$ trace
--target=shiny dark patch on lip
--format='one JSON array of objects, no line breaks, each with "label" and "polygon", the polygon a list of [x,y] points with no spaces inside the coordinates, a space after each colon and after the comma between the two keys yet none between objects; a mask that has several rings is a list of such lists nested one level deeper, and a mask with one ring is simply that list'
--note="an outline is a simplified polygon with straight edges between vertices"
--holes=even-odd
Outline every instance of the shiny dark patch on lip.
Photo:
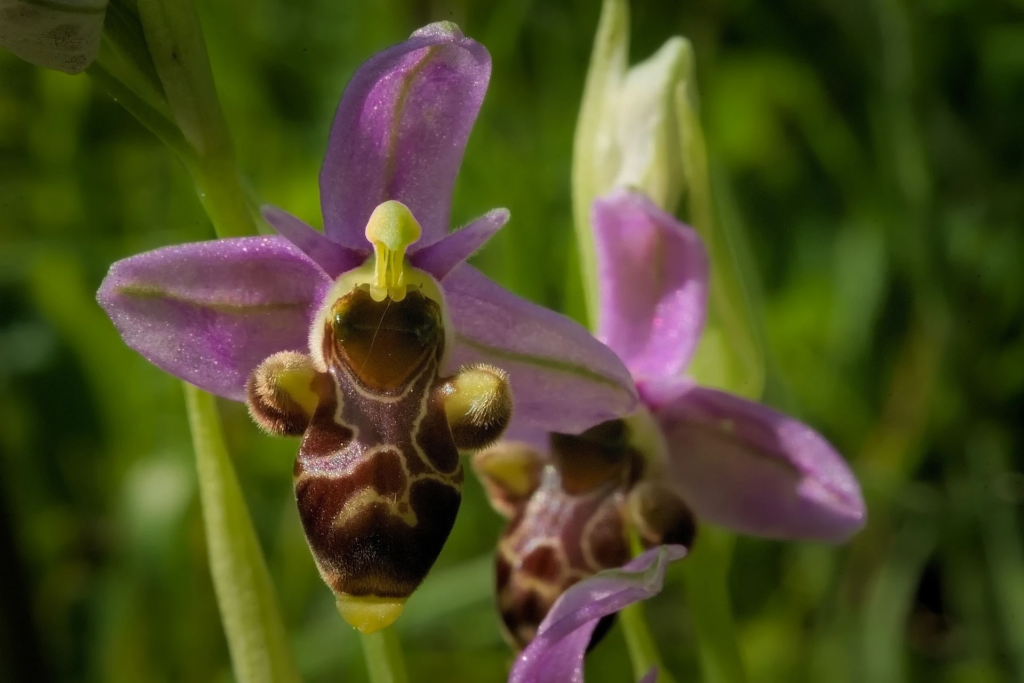
[{"label": "shiny dark patch on lip", "polygon": [[397,301],[387,298],[380,302],[374,301],[367,290],[358,288],[338,299],[333,306],[324,336],[324,356],[328,364],[341,363],[347,366],[363,384],[376,391],[394,391],[404,384],[427,360],[443,346],[443,332],[439,305],[417,291],[410,291],[404,299]]}]

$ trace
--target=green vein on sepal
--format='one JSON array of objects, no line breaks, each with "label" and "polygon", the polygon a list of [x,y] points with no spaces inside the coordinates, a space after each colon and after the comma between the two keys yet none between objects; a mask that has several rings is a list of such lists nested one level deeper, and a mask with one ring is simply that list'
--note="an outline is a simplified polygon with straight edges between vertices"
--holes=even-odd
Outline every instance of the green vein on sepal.
[{"label": "green vein on sepal", "polygon": [[610,387],[623,392],[631,397],[635,396],[633,388],[579,364],[523,353],[519,353],[486,344],[457,333],[456,337],[457,341],[477,350],[507,361],[522,363],[570,375]]},{"label": "green vein on sepal", "polygon": [[258,312],[266,312],[283,311],[295,309],[304,309],[309,305],[309,301],[281,302],[243,305],[237,304],[213,302],[201,302],[174,294],[157,286],[128,284],[116,286],[115,291],[120,294],[139,299],[165,299],[190,305],[195,307],[220,313],[237,314],[244,314]]}]

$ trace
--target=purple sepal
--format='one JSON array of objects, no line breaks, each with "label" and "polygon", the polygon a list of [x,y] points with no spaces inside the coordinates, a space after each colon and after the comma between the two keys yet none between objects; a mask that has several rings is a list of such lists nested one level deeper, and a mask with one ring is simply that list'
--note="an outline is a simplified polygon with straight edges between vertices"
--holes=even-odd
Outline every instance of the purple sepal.
[{"label": "purple sepal", "polygon": [[314,262],[282,237],[246,237],[185,244],[147,252],[113,263],[96,297],[128,345],[158,367],[205,390],[235,400],[245,400],[244,386],[251,371],[267,357],[282,350],[306,351],[308,331],[319,302],[330,281]]},{"label": "purple sepal", "polygon": [[687,379],[668,378],[640,383],[641,396],[662,428],[669,451],[669,466],[675,486],[699,518],[746,533],[765,537],[843,542],[864,525],[867,515],[858,482],[843,458],[821,435],[803,423],[760,404],[717,390],[701,387]]},{"label": "purple sepal", "polygon": [[593,202],[592,219],[600,295],[600,307],[597,336],[621,357],[635,378],[672,376],[684,370],[695,351],[704,327],[708,289],[708,259],[702,243],[696,232],[656,206],[644,195],[634,191],[617,190]]},{"label": "purple sepal", "polygon": [[359,250],[365,243],[364,228],[374,208],[386,200],[398,200],[407,206],[423,228],[421,247],[442,239],[449,231],[449,213],[453,187],[470,132],[486,92],[491,70],[490,56],[480,44],[464,37],[454,24],[441,22],[417,31],[410,39],[374,55],[358,69],[347,86],[333,122],[327,154],[319,177],[326,236],[344,246]]},{"label": "purple sepal", "polygon": [[630,414],[637,406],[636,388],[626,368],[614,353],[588,333],[586,329],[568,318],[511,294],[470,266],[462,263],[442,283],[456,335],[448,370],[470,363],[481,362],[498,366],[508,372],[515,403],[514,423],[524,428],[575,433],[606,420]]},{"label": "purple sepal", "polygon": [[266,205],[261,208],[261,213],[268,224],[321,267],[327,275],[333,279],[345,272],[363,264],[372,252],[369,243],[364,239],[365,250],[360,251],[339,245],[295,216],[277,207]]},{"label": "purple sepal", "polygon": [[584,654],[593,631],[602,617],[615,613],[627,606],[658,594],[662,589],[665,571],[669,563],[685,556],[685,547],[668,545],[651,549],[631,561],[620,569],[603,571],[572,586],[558,599],[542,623],[535,638],[516,660],[509,678],[509,683],[582,683]]},{"label": "purple sepal", "polygon": [[509,210],[501,208],[492,210],[460,229],[447,235],[442,239],[421,249],[410,249],[411,253],[409,260],[412,265],[429,273],[437,280],[443,280],[452,270],[471,256],[485,244],[509,219]]}]

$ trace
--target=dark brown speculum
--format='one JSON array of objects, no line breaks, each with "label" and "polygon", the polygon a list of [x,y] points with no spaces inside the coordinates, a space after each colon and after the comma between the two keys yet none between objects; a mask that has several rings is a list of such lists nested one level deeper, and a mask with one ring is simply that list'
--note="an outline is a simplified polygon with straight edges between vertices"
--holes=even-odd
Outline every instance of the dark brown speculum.
[{"label": "dark brown speculum", "polygon": [[336,303],[323,340],[329,381],[320,380],[320,401],[302,441],[294,469],[296,500],[307,539],[325,581],[337,592],[352,596],[408,597],[428,573],[449,534],[459,508],[463,473],[458,451],[450,433],[439,391],[438,364],[444,351],[438,304],[413,291],[401,301],[374,302],[365,290],[358,289]]},{"label": "dark brown speculum", "polygon": [[[551,458],[545,462],[540,453],[522,444],[502,443],[478,454],[473,462],[498,510],[510,518],[496,551],[496,582],[498,606],[509,642],[518,649],[527,646],[556,599],[571,585],[599,571],[623,566],[631,557],[629,536],[630,526],[646,548],[666,543],[691,544],[695,531],[692,515],[675,493],[657,482],[644,480],[647,465],[642,455],[630,444],[628,426],[620,419],[600,424],[580,435],[553,434],[550,441]],[[592,643],[606,631],[600,625]]]}]

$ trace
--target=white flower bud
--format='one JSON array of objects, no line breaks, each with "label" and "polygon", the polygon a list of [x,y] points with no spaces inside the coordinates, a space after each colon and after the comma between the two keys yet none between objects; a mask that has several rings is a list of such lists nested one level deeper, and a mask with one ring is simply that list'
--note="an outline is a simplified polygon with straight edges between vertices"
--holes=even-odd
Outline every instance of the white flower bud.
[{"label": "white flower bud", "polygon": [[625,0],[606,0],[597,33],[576,134],[574,153],[574,206],[579,219],[586,219],[592,200],[616,187],[630,187],[644,192],[660,207],[670,212],[674,211],[685,185],[681,124],[684,118],[678,108],[691,84],[693,67],[692,49],[687,39],[676,37],[669,39],[655,55],[628,69],[628,10]]}]

